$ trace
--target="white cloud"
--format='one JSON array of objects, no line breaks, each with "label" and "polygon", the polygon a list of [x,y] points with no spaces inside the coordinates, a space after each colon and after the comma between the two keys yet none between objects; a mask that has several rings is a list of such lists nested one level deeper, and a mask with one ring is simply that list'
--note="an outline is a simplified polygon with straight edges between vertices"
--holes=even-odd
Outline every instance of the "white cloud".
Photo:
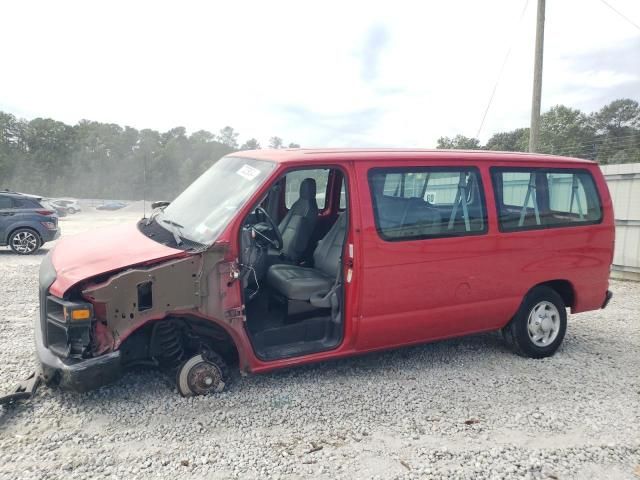
[{"label": "white cloud", "polygon": [[[0,41],[4,47],[0,83],[0,108],[26,117],[47,116],[73,123],[83,118],[161,129],[182,125],[193,131],[199,129],[215,130],[232,124],[244,138],[254,136],[265,142],[272,134],[310,146],[366,145],[433,146],[439,135],[475,135],[505,53],[512,41],[513,47],[481,136],[485,140],[492,132],[526,125],[529,117],[535,12],[535,0],[530,0],[521,24],[517,24],[525,0],[463,1],[445,2],[271,2],[11,2],[4,5],[0,25]],[[638,64],[583,68],[570,59],[640,45],[640,33],[597,1],[566,0],[547,4],[543,108],[559,103],[585,109],[598,108],[592,102],[616,98],[617,87],[640,85]],[[640,22],[640,3],[634,0],[616,0],[615,7]]]}]

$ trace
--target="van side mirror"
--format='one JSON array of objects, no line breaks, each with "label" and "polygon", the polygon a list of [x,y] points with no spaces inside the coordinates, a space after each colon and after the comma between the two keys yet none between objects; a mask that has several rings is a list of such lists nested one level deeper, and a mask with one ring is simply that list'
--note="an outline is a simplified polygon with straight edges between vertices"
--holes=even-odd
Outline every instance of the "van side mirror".
[{"label": "van side mirror", "polygon": [[157,201],[151,203],[151,208],[154,210],[158,208],[163,208],[169,205],[172,202],[166,201]]}]

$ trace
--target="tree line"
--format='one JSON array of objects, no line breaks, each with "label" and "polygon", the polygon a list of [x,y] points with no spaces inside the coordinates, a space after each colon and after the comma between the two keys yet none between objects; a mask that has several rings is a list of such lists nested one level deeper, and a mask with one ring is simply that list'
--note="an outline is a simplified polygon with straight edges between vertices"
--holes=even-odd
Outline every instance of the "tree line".
[{"label": "tree line", "polygon": [[[602,164],[640,162],[640,107],[638,102],[631,99],[617,99],[597,111],[588,114],[576,109],[560,105],[555,106],[541,115],[538,152],[543,153],[576,157],[594,160]],[[480,149],[504,151],[528,151],[529,128],[518,128],[510,131],[495,133],[483,146],[478,139],[459,135],[452,137],[440,137],[437,142],[437,148],[456,149]]]},{"label": "tree line", "polygon": [[[131,127],[85,120],[73,125],[47,118],[38,118],[28,121],[0,111],[0,188],[54,197],[63,196],[86,198],[114,198],[130,200],[142,200],[146,185],[146,197],[150,199],[172,199],[223,155],[236,151],[262,148],[257,139],[251,138],[240,144],[238,132],[228,125],[216,134],[201,129],[189,135],[184,127],[177,127],[163,133],[150,129],[137,130]],[[268,148],[300,147],[294,143],[285,144],[281,137],[274,136],[269,139]]]},{"label": "tree line", "polygon": [[[150,199],[172,199],[223,155],[239,150],[260,149],[260,144],[254,137],[240,144],[238,132],[228,125],[216,134],[200,129],[188,135],[184,127],[177,127],[163,133],[150,129],[137,130],[131,127],[85,120],[73,125],[47,118],[38,118],[28,121],[0,111],[0,188],[50,196],[66,196],[84,198],[113,198],[137,200],[145,196]],[[619,99],[589,114],[559,104],[542,115],[539,152],[593,159],[603,164],[614,163],[640,162],[640,106],[636,100]],[[529,128],[518,128],[510,131],[496,133],[483,146],[478,139],[458,135],[454,137],[439,137],[436,148],[523,151],[528,149]],[[279,137],[271,137],[268,148],[283,148],[288,145]],[[300,147],[289,142],[288,147]]]}]

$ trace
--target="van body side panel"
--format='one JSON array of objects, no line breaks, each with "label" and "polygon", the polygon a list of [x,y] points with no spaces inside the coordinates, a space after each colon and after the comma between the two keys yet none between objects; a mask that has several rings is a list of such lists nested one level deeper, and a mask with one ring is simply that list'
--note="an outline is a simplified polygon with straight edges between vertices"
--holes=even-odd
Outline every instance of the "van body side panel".
[{"label": "van body side panel", "polygon": [[[505,297],[511,298],[515,301],[511,307],[512,313],[504,319],[505,325],[517,309],[523,297],[534,285],[556,280],[565,280],[571,284],[574,296],[574,303],[571,307],[573,313],[597,309],[602,306],[608,286],[609,270],[612,258],[614,235],[614,223],[612,205],[606,183],[598,167],[594,165],[588,168],[596,185],[602,206],[602,221],[594,225],[559,226],[540,229],[503,232],[497,232],[497,223],[494,230],[499,240],[493,253],[494,263],[494,280]],[[556,162],[546,165],[540,162],[535,162],[535,167],[564,168],[572,168],[572,165],[560,165]],[[497,162],[491,166],[514,167],[513,163]],[[484,188],[493,190],[493,183],[486,183]],[[491,207],[495,216],[496,209],[494,201]],[[487,192],[488,196],[493,197],[493,192]],[[523,163],[517,166],[529,166]]]},{"label": "van body side panel", "polygon": [[[504,298],[502,288],[494,282],[493,253],[498,247],[499,238],[489,233],[456,237],[393,241],[382,240],[376,228],[368,175],[369,169],[389,166],[384,162],[360,162],[356,165],[361,199],[361,211],[363,231],[362,315],[357,344],[358,348],[364,350],[385,346],[393,346],[454,336],[499,328],[514,299]],[[408,161],[401,163],[394,163],[394,167],[447,166],[476,166],[468,162],[434,163]]]},{"label": "van body side panel", "polygon": [[[368,175],[369,169],[388,167],[386,162],[356,162],[361,202],[363,259],[362,282],[362,308],[356,345],[359,351],[432,340],[497,329],[507,324],[516,312],[527,292],[537,284],[563,279],[572,286],[574,297],[573,312],[600,309],[606,295],[613,242],[613,215],[608,191],[597,166],[590,168],[601,198],[603,218],[600,224],[505,232],[499,232],[493,187],[489,170],[493,163],[475,165],[462,161],[450,161],[445,164],[433,162],[394,162],[394,166],[475,166],[480,170],[484,187],[489,229],[487,234],[402,241],[386,241],[381,238],[376,228]],[[510,166],[514,163],[498,162],[494,165]],[[543,168],[544,162],[536,161],[533,165]],[[555,162],[549,166],[558,169],[559,163]]]},{"label": "van body side panel", "polygon": [[576,271],[573,281],[575,288],[576,302],[571,312],[576,313],[602,308],[603,298],[609,285],[610,267],[613,261],[615,237],[615,219],[612,201],[606,181],[598,165],[593,165],[588,168],[595,182],[602,205],[602,220],[600,224],[584,228],[583,236],[575,236],[572,240],[576,243],[573,249],[570,243],[560,242],[557,247],[560,257],[573,255],[575,259],[574,263]]}]

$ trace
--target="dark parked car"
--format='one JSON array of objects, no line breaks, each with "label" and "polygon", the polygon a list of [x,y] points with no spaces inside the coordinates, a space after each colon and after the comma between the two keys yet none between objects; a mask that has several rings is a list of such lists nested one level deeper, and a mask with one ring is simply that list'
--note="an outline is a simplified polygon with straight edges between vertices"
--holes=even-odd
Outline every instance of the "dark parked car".
[{"label": "dark parked car", "polygon": [[54,210],[43,207],[39,198],[5,190],[0,192],[0,246],[8,246],[16,253],[26,255],[34,253],[46,242],[57,239],[61,234],[58,225],[58,218]]},{"label": "dark parked car", "polygon": [[99,210],[118,210],[127,206],[128,204],[124,202],[116,201],[107,201],[102,204],[97,206],[96,209]]}]

